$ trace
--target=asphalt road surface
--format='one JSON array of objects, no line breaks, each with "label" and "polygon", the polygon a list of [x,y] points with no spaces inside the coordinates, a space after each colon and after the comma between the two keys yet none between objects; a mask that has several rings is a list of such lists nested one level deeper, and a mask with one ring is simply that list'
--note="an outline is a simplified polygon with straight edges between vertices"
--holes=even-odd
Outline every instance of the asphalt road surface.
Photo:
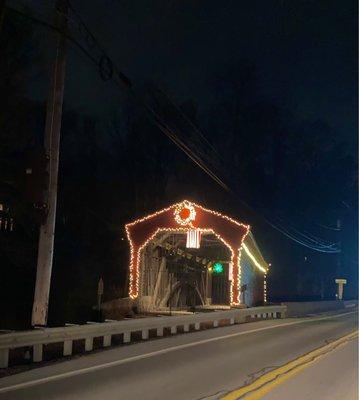
[{"label": "asphalt road surface", "polygon": [[303,400],[309,400],[313,399],[320,400],[336,399],[347,400],[356,400],[359,398],[358,393],[358,341],[357,338],[347,342],[346,344],[319,360],[290,379],[272,390],[272,391],[263,397],[263,400],[276,400],[280,399]]},{"label": "asphalt road surface", "polygon": [[[110,349],[0,379],[0,400],[84,399],[149,400],[172,399],[190,400],[219,399],[239,387],[249,383],[268,371],[356,330],[358,322],[356,311],[343,314],[325,315],[308,318],[262,321],[184,334]],[[264,398],[274,400],[303,399],[356,399],[357,353],[356,341],[352,341],[342,346],[277,387]],[[342,396],[345,388],[350,390],[349,397]]]}]

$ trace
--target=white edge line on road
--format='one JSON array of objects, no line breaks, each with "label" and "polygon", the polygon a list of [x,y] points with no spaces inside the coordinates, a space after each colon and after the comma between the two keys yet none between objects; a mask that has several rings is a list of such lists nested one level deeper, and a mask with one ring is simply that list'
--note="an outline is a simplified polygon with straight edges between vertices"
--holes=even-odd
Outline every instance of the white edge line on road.
[{"label": "white edge line on road", "polygon": [[0,389],[0,394],[33,386],[51,382],[100,370],[148,358],[158,355],[169,353],[175,351],[225,339],[257,332],[304,323],[334,318],[338,318],[357,313],[355,310],[347,313],[333,315],[290,322],[283,323],[271,326],[263,327],[216,337],[185,344],[174,346],[159,350],[110,362],[97,365],[46,377],[1,388]]}]

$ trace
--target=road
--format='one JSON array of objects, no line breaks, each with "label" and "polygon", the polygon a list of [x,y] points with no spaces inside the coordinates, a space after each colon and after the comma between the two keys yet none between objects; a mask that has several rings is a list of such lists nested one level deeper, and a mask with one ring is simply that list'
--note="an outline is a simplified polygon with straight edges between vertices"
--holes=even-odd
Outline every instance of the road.
[{"label": "road", "polygon": [[[358,322],[356,311],[351,313],[319,316],[308,318],[262,321],[191,333],[114,348],[0,379],[0,400],[50,400],[54,399],[69,400],[79,399],[154,400],[168,399],[175,400],[212,400],[221,398],[239,387],[249,383],[269,371],[356,330]],[[296,397],[302,399],[345,399],[339,395],[341,384],[349,385],[352,391],[358,390],[353,381],[357,366],[357,350],[353,349],[353,340],[306,368],[315,371],[305,378],[306,369],[269,392],[267,399],[285,400],[296,398],[286,394],[286,390],[298,394],[299,390],[323,390],[324,395],[335,392],[334,396],[321,397],[320,393],[309,393],[309,397]],[[319,380],[326,377],[329,371],[329,380],[322,386],[309,384],[312,376]]]},{"label": "road", "polygon": [[313,393],[317,394],[315,399],[330,399],[353,400],[358,399],[358,341],[357,339],[349,341],[344,345],[321,359],[317,362],[300,372],[292,378],[275,388],[269,393],[263,397],[263,400],[276,400],[281,399],[302,400],[308,400],[313,399]]}]

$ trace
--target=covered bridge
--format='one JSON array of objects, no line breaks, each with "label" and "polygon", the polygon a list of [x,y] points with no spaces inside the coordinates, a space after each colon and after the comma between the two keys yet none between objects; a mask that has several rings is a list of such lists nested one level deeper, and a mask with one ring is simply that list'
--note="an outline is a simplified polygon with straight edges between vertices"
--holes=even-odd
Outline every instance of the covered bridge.
[{"label": "covered bridge", "polygon": [[129,295],[132,299],[137,299],[137,303],[141,311],[158,311],[170,308],[181,310],[193,307],[246,306],[266,303],[266,277],[268,265],[263,258],[251,232],[250,227],[216,211],[207,209],[188,200],[184,200],[126,225],[127,236],[130,244]]}]

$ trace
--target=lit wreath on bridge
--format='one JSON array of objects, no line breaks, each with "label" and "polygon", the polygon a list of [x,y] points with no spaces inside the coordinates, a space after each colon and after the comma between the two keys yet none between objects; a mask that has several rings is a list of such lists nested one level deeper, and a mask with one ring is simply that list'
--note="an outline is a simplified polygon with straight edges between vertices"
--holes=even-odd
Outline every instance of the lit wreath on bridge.
[{"label": "lit wreath on bridge", "polygon": [[184,226],[188,225],[192,226],[192,222],[195,221],[196,216],[196,212],[195,208],[193,204],[186,200],[183,201],[183,202],[176,205],[175,208],[174,214],[175,218],[175,220],[179,225]]}]

